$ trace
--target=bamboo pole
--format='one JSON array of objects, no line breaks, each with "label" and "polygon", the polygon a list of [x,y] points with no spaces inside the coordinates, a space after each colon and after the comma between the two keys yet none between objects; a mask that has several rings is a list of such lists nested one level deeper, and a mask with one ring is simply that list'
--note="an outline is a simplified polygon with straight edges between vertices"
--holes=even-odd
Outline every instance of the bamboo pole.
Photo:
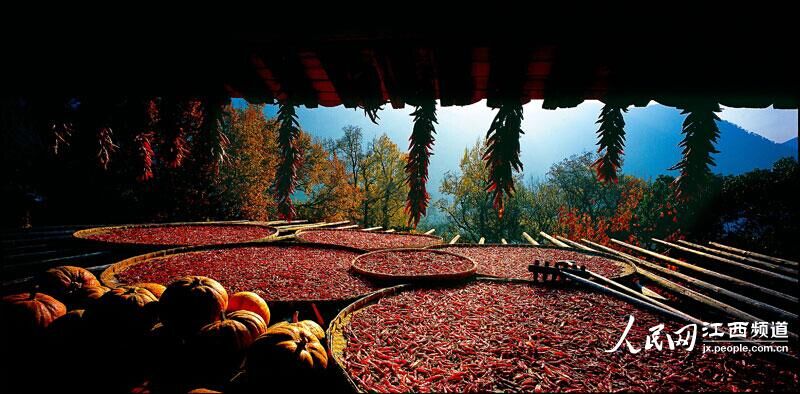
[{"label": "bamboo pole", "polygon": [[570,246],[562,242],[551,236],[543,231],[540,231],[539,234],[549,241],[551,243],[557,246],[566,248],[570,248]]},{"label": "bamboo pole", "polygon": [[798,302],[797,297],[791,296],[778,291],[774,290],[746,281],[700,267],[639,247],[614,239],[610,240],[617,244],[636,251],[685,268],[745,288],[756,291],[761,294],[767,295],[794,303]]},{"label": "bamboo pole", "polygon": [[573,274],[569,272],[562,271],[563,275],[577,282],[606,294],[610,294],[618,298],[636,305],[660,312],[660,313],[693,323],[698,324],[702,324],[702,322],[682,312],[676,313],[669,309],[663,308],[654,304],[649,300],[645,301],[640,298],[631,296],[611,288]]},{"label": "bamboo pole", "polygon": [[392,233],[396,231],[395,229],[391,228],[387,230],[386,229],[385,233]]},{"label": "bamboo pole", "polygon": [[698,250],[704,251],[718,255],[728,257],[737,260],[747,262],[758,265],[765,268],[783,272],[787,274],[794,275],[798,272],[796,268],[787,267],[748,257],[742,256],[721,250],[712,248],[682,240],[678,240],[678,243],[680,243]]},{"label": "bamboo pole", "polygon": [[382,226],[375,226],[377,227],[373,227],[362,229],[362,231],[373,231],[382,229]]},{"label": "bamboo pole", "polygon": [[714,242],[709,242],[710,245],[723,249],[749,257],[752,257],[764,259],[776,262],[795,267],[799,267],[800,263],[790,260],[775,257],[767,255],[749,251],[728,246]]},{"label": "bamboo pole", "polygon": [[522,235],[529,243],[536,246],[540,246],[540,244],[530,236],[527,232],[523,232]]},{"label": "bamboo pole", "polygon": [[333,228],[336,229],[351,229],[358,228],[359,226],[358,224],[355,224],[351,225],[347,225]]},{"label": "bamboo pole", "polygon": [[503,238],[501,238],[501,244],[507,244],[507,241]]},{"label": "bamboo pole", "polygon": [[797,286],[799,280],[785,275],[775,273],[767,270],[737,262],[721,257],[712,255],[683,246],[669,242],[654,238],[651,238],[654,242],[683,251],[724,263],[752,272],[775,279],[786,281]]},{"label": "bamboo pole", "polygon": [[560,236],[556,236],[557,239],[564,242],[573,247],[579,248],[579,249],[583,250],[596,252],[596,250],[590,248],[577,242],[571,240],[565,237]]},{"label": "bamboo pole", "polygon": [[481,237],[478,242],[478,244],[484,244],[485,242],[485,238],[483,237]]},{"label": "bamboo pole", "polygon": [[314,223],[293,224],[289,224],[280,226],[276,226],[275,228],[282,231],[286,230],[290,230],[300,228],[314,226],[316,226],[327,223],[325,222],[316,222]]},{"label": "bamboo pole", "polygon": [[[648,268],[657,271],[662,274],[680,279],[698,287],[717,293],[742,303],[759,310],[769,312],[782,318],[792,320],[797,319],[797,315],[766,303],[753,299],[718,286],[689,276],[685,274],[662,267],[658,265],[617,250],[598,244],[586,239],[580,239],[584,242],[603,251],[614,254],[627,259],[637,264]],[[642,271],[641,267],[637,267],[637,271]]]},{"label": "bamboo pole", "polygon": [[423,233],[426,235],[430,235],[433,234],[436,230],[437,229],[433,228]]},{"label": "bamboo pole", "polygon": [[665,298],[659,294],[651,290],[645,286],[639,285],[641,291],[643,295],[653,298],[661,300],[666,300],[666,298]]},{"label": "bamboo pole", "polygon": [[460,234],[456,234],[449,242],[448,244],[455,244],[460,238]]},{"label": "bamboo pole", "polygon": [[614,287],[635,297],[651,303],[657,306],[672,312],[683,317],[685,319],[693,323],[698,323],[702,325],[702,321],[694,317],[671,306],[665,304],[657,300],[611,280],[604,276],[586,269],[586,271],[589,275],[605,283],[607,287]]}]

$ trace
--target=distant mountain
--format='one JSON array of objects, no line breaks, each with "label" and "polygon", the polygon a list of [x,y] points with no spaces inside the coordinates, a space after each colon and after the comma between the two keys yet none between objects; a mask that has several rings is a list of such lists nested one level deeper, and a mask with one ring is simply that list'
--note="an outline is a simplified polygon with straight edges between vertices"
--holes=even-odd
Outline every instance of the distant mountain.
[{"label": "distant mountain", "polygon": [[[678,144],[682,138],[680,131],[684,116],[674,109],[661,106],[652,106],[644,108],[631,110],[626,117],[627,136],[625,161],[622,170],[626,173],[645,178],[649,178],[662,174],[676,172],[665,170],[680,160],[681,152]],[[797,138],[780,144],[748,131],[725,120],[717,122],[721,133],[716,147],[719,152],[713,156],[717,165],[712,168],[713,172],[726,175],[743,173],[758,168],[770,168],[775,161],[786,156],[798,158]]]},{"label": "distant mountain", "polygon": [[[677,175],[677,171],[667,170],[681,159],[681,150],[678,144],[682,140],[681,127],[685,116],[675,109],[659,105],[653,105],[642,108],[632,108],[625,114],[626,128],[626,139],[622,170],[623,173],[651,180],[661,174]],[[526,175],[541,176],[545,174],[550,165],[572,155],[596,150],[596,137],[593,132],[598,127],[589,119],[584,119],[588,113],[592,118],[597,115],[589,111],[583,111],[570,118],[570,122],[564,122],[563,127],[551,127],[546,130],[537,130],[536,119],[525,119],[528,126],[522,142],[521,151]],[[720,137],[716,146],[719,153],[713,156],[716,162],[713,172],[726,175],[743,173],[758,168],[770,168],[775,161],[786,156],[798,158],[797,138],[780,144],[748,131],[732,123],[723,120],[718,122]]]}]

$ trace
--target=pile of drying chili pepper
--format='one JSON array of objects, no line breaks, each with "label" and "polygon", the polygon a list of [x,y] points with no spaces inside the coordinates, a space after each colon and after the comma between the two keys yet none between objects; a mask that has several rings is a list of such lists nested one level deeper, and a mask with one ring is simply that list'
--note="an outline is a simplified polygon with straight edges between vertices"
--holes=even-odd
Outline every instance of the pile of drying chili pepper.
[{"label": "pile of drying chili pepper", "polygon": [[208,225],[199,224],[195,225],[157,226],[118,228],[93,234],[87,236],[88,239],[114,243],[133,244],[168,245],[208,245],[252,241],[272,235],[277,231],[271,227],[248,225]]},{"label": "pile of drying chili pepper", "polygon": [[381,278],[445,277],[451,277],[455,276],[464,277],[473,274],[476,268],[475,263],[467,258],[455,254],[432,250],[390,250],[375,252],[360,256],[354,261],[353,266],[355,271],[365,275]]},{"label": "pile of drying chili pepper", "polygon": [[348,272],[351,262],[359,254],[353,251],[303,246],[264,246],[209,250],[179,254],[157,258],[131,266],[116,275],[118,280],[124,283],[151,282],[167,284],[177,278],[188,275],[201,275],[210,277],[220,282],[231,294],[240,291],[254,291],[269,301],[324,300],[349,299],[378,289],[367,281]]},{"label": "pile of drying chili pepper", "polygon": [[357,230],[328,230],[323,229],[319,230],[302,231],[297,237],[303,241],[346,246],[369,250],[396,248],[424,247],[442,243],[441,239],[437,237],[418,234],[402,234],[378,232],[369,232]]},{"label": "pile of drying chili pepper", "polygon": [[354,313],[342,332],[347,342],[342,355],[343,366],[359,388],[368,392],[412,392],[625,391],[692,391],[789,390],[798,389],[797,370],[740,353],[701,353],[701,328],[698,328],[696,348],[690,352],[683,346],[670,351],[662,334],[663,350],[649,349],[632,355],[625,347],[612,353],[604,352],[616,346],[631,314],[636,318],[627,338],[637,349],[643,349],[650,327],[665,323],[664,333],[672,333],[683,325],[644,311],[611,297],[574,288],[559,288],[519,284],[475,282],[456,288],[411,290],[385,298]]},{"label": "pile of drying chili pepper", "polygon": [[519,246],[475,246],[455,245],[437,249],[459,254],[469,257],[476,262],[479,274],[507,278],[530,279],[531,275],[527,266],[537,260],[553,262],[561,260],[571,260],[581,265],[585,265],[587,269],[610,278],[620,276],[624,271],[622,263],[609,259],[573,251],[545,248],[539,248]]}]

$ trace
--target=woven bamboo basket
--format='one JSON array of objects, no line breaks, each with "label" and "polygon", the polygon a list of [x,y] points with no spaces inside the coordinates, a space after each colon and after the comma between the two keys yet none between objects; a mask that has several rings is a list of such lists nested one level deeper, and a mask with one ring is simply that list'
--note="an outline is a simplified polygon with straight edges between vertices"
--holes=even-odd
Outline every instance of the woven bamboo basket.
[{"label": "woven bamboo basket", "polygon": [[[274,241],[266,240],[262,241],[230,244],[194,246],[161,250],[132,257],[113,264],[103,271],[100,276],[100,280],[105,286],[113,288],[128,284],[119,280],[117,274],[133,266],[140,264],[154,263],[165,257],[172,257],[195,252],[211,250],[230,249],[245,247],[287,247],[298,246],[347,251],[363,255],[366,251],[360,249],[324,244],[315,244],[311,243],[301,244],[296,244],[283,241]],[[308,305],[312,303],[324,306],[339,303],[350,303],[372,292],[368,292],[344,298],[326,299],[267,300],[271,308],[290,308],[295,306]]]},{"label": "woven bamboo basket", "polygon": [[[431,249],[403,248],[397,248],[395,249],[387,249],[370,252],[356,257],[353,261],[351,266],[351,270],[368,278],[377,280],[382,282],[405,283],[428,282],[444,282],[468,279],[475,275],[477,268],[476,264],[471,258],[454,253]],[[455,256],[460,259],[464,259],[471,263],[470,268],[459,272],[435,274],[415,275],[398,275],[372,271],[361,267],[360,260],[368,256],[372,256],[393,251],[433,252],[439,254]]]},{"label": "woven bamboo basket", "polygon": [[[128,242],[110,242],[89,238],[94,235],[120,229],[143,228],[191,226],[196,225],[225,227],[223,226],[253,226],[268,229],[272,231],[269,236],[243,241],[246,242],[265,241],[277,237],[279,231],[271,226],[254,222],[233,222],[217,221],[215,222],[183,222],[157,223],[126,225],[98,227],[80,230],[73,233],[73,237],[81,240],[84,242],[104,246],[104,247],[113,246],[122,248],[141,249],[168,249],[191,246],[201,246],[197,245],[176,244],[172,245]],[[224,245],[224,243],[220,243],[215,245]]]},{"label": "woven bamboo basket", "polygon": [[[304,234],[308,235],[316,231],[330,231],[353,232],[359,232],[373,234],[386,234],[387,236],[394,235],[394,236],[399,235],[411,237],[416,237],[429,240],[424,246],[420,246],[420,248],[442,244],[443,240],[441,237],[429,234],[420,234],[404,232],[383,233],[377,232],[367,232],[357,229],[325,229],[318,228],[314,229],[301,230],[296,233],[296,239],[303,242],[309,242],[314,243],[314,241],[304,239]],[[372,251],[383,250],[392,248],[374,248],[366,247],[361,249]]]},{"label": "woven bamboo basket", "polygon": [[[381,299],[406,291],[412,291],[422,287],[410,284],[404,284],[382,289],[370,294],[354,302],[343,309],[332,319],[326,332],[328,340],[328,351],[333,361],[337,374],[343,375],[353,392],[365,393],[353,380],[347,372],[342,359],[344,350],[347,346],[347,341],[344,337],[343,330],[350,323],[352,316],[364,308],[377,302]],[[530,280],[513,278],[480,277],[475,279],[477,281],[507,283],[518,283],[542,286]],[[650,312],[679,321],[684,320],[662,310],[646,307]],[[581,287],[586,291],[592,292],[596,290]]]},{"label": "woven bamboo basket", "polygon": [[[595,252],[570,248],[551,246],[541,246],[526,244],[481,244],[458,243],[452,244],[435,245],[424,248],[427,249],[445,249],[449,247],[480,248],[490,247],[511,248],[525,248],[548,249],[574,252],[591,256],[601,257],[612,261],[618,265],[622,270],[621,274],[608,278],[620,281],[626,281],[631,279],[636,274],[637,269],[634,263],[620,258],[612,254],[603,252]],[[491,275],[478,273],[478,277],[497,278],[501,278]],[[591,270],[591,267],[586,268]]]}]

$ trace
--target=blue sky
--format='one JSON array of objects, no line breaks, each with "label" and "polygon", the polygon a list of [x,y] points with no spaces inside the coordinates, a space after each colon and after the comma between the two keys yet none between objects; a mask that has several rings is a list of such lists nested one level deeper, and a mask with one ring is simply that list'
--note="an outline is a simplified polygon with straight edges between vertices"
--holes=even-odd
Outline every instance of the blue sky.
[{"label": "blue sky", "polygon": [[[375,136],[385,132],[399,144],[404,145],[412,126],[410,115],[412,109],[408,107],[396,110],[388,107],[379,113],[381,119],[378,125],[371,123],[360,110],[347,109],[342,106],[329,108],[323,107],[312,109],[301,107],[298,113],[303,129],[318,137],[338,137],[344,125],[357,125],[362,127],[367,136]],[[776,142],[781,143],[798,136],[798,110],[788,110],[768,108],[764,109],[729,108],[724,106],[720,117]],[[492,120],[493,112],[483,101],[466,107],[443,107],[438,110],[440,122],[437,132],[444,133],[457,129],[460,133],[466,130],[474,131],[474,136],[468,131],[464,137],[479,138],[482,130]],[[525,117],[535,117],[545,129],[554,123],[573,122],[577,124],[596,119],[601,103],[594,101],[587,101],[575,108],[551,111],[541,109],[541,101],[533,101],[525,106]],[[275,116],[276,106],[268,106],[266,110],[270,116]]]},{"label": "blue sky", "polygon": [[[556,110],[545,110],[541,108],[542,101],[532,101],[524,107],[523,135],[521,139],[525,169],[524,177],[541,178],[553,163],[571,155],[596,149],[596,121],[603,104],[598,101],[587,101],[576,107]],[[442,107],[437,110],[438,121],[434,152],[429,168],[431,185],[435,191],[446,171],[456,169],[465,149],[475,145],[477,141],[485,137],[486,131],[497,111],[486,106],[484,101],[465,107]],[[413,124],[411,114],[414,108],[393,109],[387,105],[379,114],[380,118],[377,125],[369,121],[362,110],[348,109],[341,106],[331,108],[323,107],[310,109],[303,107],[298,108],[299,121],[303,129],[318,138],[339,138],[342,134],[342,128],[347,125],[360,126],[367,141],[386,133],[402,150],[406,149]],[[783,142],[797,136],[798,110],[792,110],[723,108],[720,117],[776,142]],[[628,116],[633,123],[646,109],[633,107],[629,111]],[[271,117],[275,117],[277,106],[266,106],[265,112]],[[680,114],[677,109],[662,107],[666,110]],[[234,105],[243,105],[244,101],[236,99]],[[665,170],[674,163],[661,164]],[[674,142],[675,156],[680,150]],[[676,129],[675,134],[679,135],[680,130]]]}]

